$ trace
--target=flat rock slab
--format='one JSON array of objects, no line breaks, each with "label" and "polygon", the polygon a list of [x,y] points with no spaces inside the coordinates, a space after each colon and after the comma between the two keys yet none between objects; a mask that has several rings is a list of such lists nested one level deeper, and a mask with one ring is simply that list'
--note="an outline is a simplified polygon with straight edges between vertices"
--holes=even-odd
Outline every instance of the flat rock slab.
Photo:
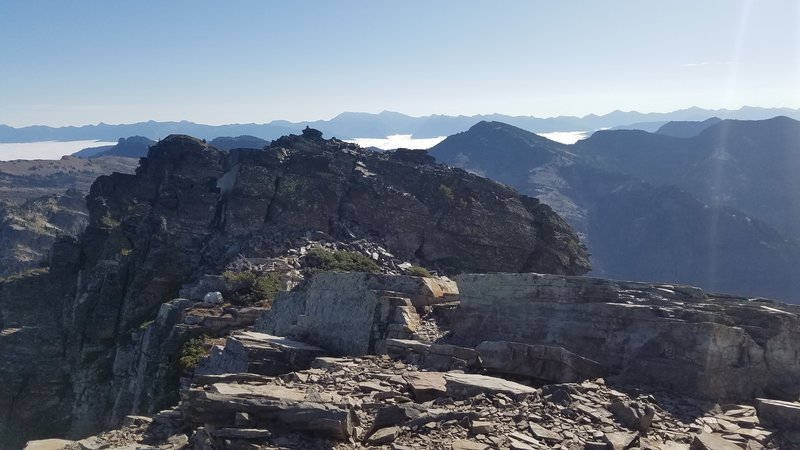
[{"label": "flat rock slab", "polygon": [[608,444],[612,450],[624,450],[633,446],[638,437],[637,433],[617,432],[612,433],[607,433],[604,435],[604,439]]},{"label": "flat rock slab", "polygon": [[756,408],[758,417],[761,423],[770,426],[783,429],[787,429],[800,430],[800,403],[766,399],[756,399]]},{"label": "flat rock slab", "polygon": [[306,400],[306,394],[302,391],[281,386],[275,385],[259,385],[237,384],[216,383],[211,386],[209,392],[227,396],[258,398],[285,401],[292,401],[298,402]]},{"label": "flat rock slab", "polygon": [[42,440],[29,441],[24,448],[24,450],[63,450],[67,448],[76,444],[76,442],[68,440],[58,439],[46,439]]},{"label": "flat rock slab", "polygon": [[465,439],[454,440],[451,446],[452,450],[487,450],[491,447],[485,444]]},{"label": "flat rock slab", "polygon": [[333,371],[337,370],[352,369],[358,367],[358,365],[348,358],[328,357],[317,357],[311,362],[310,367],[312,368],[323,369]]},{"label": "flat rock slab", "polygon": [[701,433],[697,435],[696,434],[690,446],[690,450],[741,450],[741,447],[719,436],[708,433]]},{"label": "flat rock slab", "polygon": [[563,441],[563,437],[557,433],[546,428],[536,423],[532,422],[529,425],[531,433],[535,438],[551,443],[557,443]]},{"label": "flat rock slab", "polygon": [[394,441],[400,433],[400,429],[395,426],[377,430],[376,432],[371,435],[366,439],[366,443],[370,445],[383,445],[388,444]]},{"label": "flat rock slab", "polygon": [[476,349],[481,359],[482,366],[489,371],[533,377],[547,382],[562,383],[574,382],[602,377],[604,373],[604,367],[595,361],[571,352],[561,347],[502,341],[483,341]]},{"label": "flat rock slab", "polygon": [[271,376],[276,376],[290,372],[309,368],[314,359],[325,354],[323,349],[306,343],[263,333],[248,331],[236,331],[227,339],[223,350],[218,352],[212,352],[210,357],[203,361],[196,371],[196,375],[214,375],[230,373],[250,373]]},{"label": "flat rock slab", "polygon": [[441,372],[408,372],[403,374],[403,378],[408,384],[417,402],[423,403],[444,396],[448,394],[445,377],[445,374]]},{"label": "flat rock slab", "polygon": [[640,448],[656,450],[689,450],[689,444],[683,444],[685,443],[671,441],[669,442],[663,442],[641,437],[639,446]]},{"label": "flat rock slab", "polygon": [[248,385],[215,383],[209,389],[193,388],[181,392],[182,399],[181,406],[186,422],[193,425],[213,426],[219,429],[234,427],[237,413],[247,413],[257,428],[269,428],[270,423],[279,423],[291,429],[344,440],[353,435],[355,415],[351,409],[342,407],[332,396],[307,395],[302,391],[274,385]]},{"label": "flat rock slab", "polygon": [[514,397],[519,397],[538,392],[534,388],[500,378],[475,374],[449,373],[445,373],[444,378],[446,382],[446,390],[448,395],[455,398],[464,398],[476,396],[482,393],[487,394],[496,394],[500,393]]},{"label": "flat rock slab", "polygon": [[407,353],[415,353],[422,354],[426,353],[430,345],[420,341],[407,339],[400,339],[390,338],[386,340],[387,350],[392,354],[397,354],[404,355]]},{"label": "flat rock slab", "polygon": [[267,348],[278,348],[287,350],[302,351],[307,351],[324,354],[324,350],[316,346],[283,337],[252,331],[235,331],[232,336],[241,341],[246,342],[246,346],[254,348],[260,346]]},{"label": "flat rock slab", "polygon": [[258,439],[269,438],[272,434],[269,430],[240,428],[224,428],[214,432],[214,434],[218,437],[241,439]]},{"label": "flat rock slab", "polygon": [[450,370],[456,367],[460,369],[477,366],[478,362],[478,353],[472,348],[458,346],[447,344],[438,344],[434,343],[429,346],[425,355],[423,364],[427,368],[434,370]]}]

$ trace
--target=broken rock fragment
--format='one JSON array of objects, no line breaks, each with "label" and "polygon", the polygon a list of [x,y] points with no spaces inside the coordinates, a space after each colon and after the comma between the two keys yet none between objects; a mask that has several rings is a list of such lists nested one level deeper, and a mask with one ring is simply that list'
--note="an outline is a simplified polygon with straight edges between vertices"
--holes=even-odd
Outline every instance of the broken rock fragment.
[{"label": "broken rock fragment", "polygon": [[641,405],[635,402],[625,402],[619,401],[610,404],[607,408],[614,416],[615,419],[631,430],[645,432],[649,429],[655,416],[655,411],[650,405]]},{"label": "broken rock fragment", "polygon": [[708,433],[700,433],[694,437],[690,446],[690,450],[741,450],[741,447],[719,436]]},{"label": "broken rock fragment", "polygon": [[423,403],[447,395],[447,389],[444,374],[440,372],[408,372],[402,375],[404,379],[408,384],[417,402]]},{"label": "broken rock fragment", "polygon": [[766,399],[756,399],[756,408],[759,420],[764,424],[770,426],[783,429],[800,430],[800,403]]},{"label": "broken rock fragment", "polygon": [[444,377],[446,381],[446,390],[449,395],[454,398],[463,398],[475,396],[481,394],[504,394],[516,398],[520,398],[537,392],[538,391],[534,388],[500,378],[476,374],[452,373],[446,373]]}]

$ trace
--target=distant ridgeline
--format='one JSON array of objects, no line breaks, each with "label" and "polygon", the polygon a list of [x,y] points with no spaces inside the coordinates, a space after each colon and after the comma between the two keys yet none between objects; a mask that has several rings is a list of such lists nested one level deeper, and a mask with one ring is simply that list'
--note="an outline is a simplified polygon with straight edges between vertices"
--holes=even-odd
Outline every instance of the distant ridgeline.
[{"label": "distant ridgeline", "polygon": [[112,146],[102,146],[83,149],[73,154],[75,156],[85,158],[95,158],[107,156],[114,156],[134,158],[140,158],[146,156],[150,146],[157,142],[142,136],[133,136],[128,138],[120,138],[117,144]]},{"label": "distant ridgeline", "polygon": [[800,110],[787,108],[765,108],[745,107],[738,110],[708,110],[695,107],[666,113],[647,113],[615,111],[604,115],[564,116],[545,118],[496,114],[465,116],[434,115],[419,117],[413,117],[395,112],[385,111],[378,114],[351,112],[344,112],[329,120],[294,122],[277,120],[264,124],[203,125],[187,121],[173,122],[160,122],[152,121],[129,124],[111,125],[103,123],[76,127],[59,127],[36,126],[17,128],[0,125],[0,142],[30,142],[54,140],[94,140],[113,141],[122,136],[144,136],[156,141],[171,134],[186,134],[209,140],[222,136],[251,136],[268,141],[295,132],[307,126],[320,130],[326,135],[344,139],[367,138],[383,138],[393,135],[411,135],[415,138],[433,138],[451,135],[467,129],[479,121],[500,121],[533,132],[592,131],[602,129],[616,128],[639,129],[654,132],[669,121],[698,121],[713,117],[725,119],[764,119],[781,115],[800,119]]},{"label": "distant ridgeline", "polygon": [[430,150],[438,161],[501,181],[550,205],[572,225],[589,247],[595,275],[621,279],[673,282],[702,286],[708,290],[800,301],[800,279],[795,268],[800,267],[800,157],[800,123],[784,116],[760,121],[718,120],[664,124],[655,134],[639,130],[602,130],[573,145],[562,145],[513,126],[496,122],[480,122],[468,131],[451,136]]}]

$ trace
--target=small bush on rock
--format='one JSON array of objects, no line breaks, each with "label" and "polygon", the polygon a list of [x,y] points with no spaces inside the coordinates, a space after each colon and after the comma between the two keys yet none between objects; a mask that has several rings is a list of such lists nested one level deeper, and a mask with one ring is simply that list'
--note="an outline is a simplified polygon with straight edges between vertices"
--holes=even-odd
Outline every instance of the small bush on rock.
[{"label": "small bush on rock", "polygon": [[414,265],[415,266],[411,266],[408,270],[410,273],[412,275],[420,277],[424,277],[428,278],[433,277],[432,273],[427,269],[423,267]]},{"label": "small bush on rock", "polygon": [[358,272],[379,273],[381,270],[377,263],[370,258],[360,253],[342,250],[332,251],[320,247],[316,247],[309,250],[304,259],[304,264],[310,273],[325,272],[329,271],[338,272]]},{"label": "small bush on rock", "polygon": [[229,271],[223,272],[223,277],[227,283],[231,286],[231,292],[225,296],[227,300],[236,305],[241,306],[249,306],[257,304],[262,305],[270,305],[281,288],[280,274],[275,272],[260,274],[249,271],[245,271],[237,273]]},{"label": "small bush on rock", "polygon": [[190,339],[184,343],[179,352],[178,359],[178,367],[182,374],[187,375],[193,371],[204,357],[208,355],[208,350],[206,349],[205,342],[208,338],[205,334],[202,336]]}]

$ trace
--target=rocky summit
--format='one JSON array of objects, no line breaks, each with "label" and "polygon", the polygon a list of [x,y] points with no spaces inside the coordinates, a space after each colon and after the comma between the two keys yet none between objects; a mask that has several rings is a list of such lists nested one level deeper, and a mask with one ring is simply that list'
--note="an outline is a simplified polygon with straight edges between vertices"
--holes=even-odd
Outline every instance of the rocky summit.
[{"label": "rocky summit", "polygon": [[[252,325],[264,306],[229,303],[238,282],[212,277],[223,272],[237,273],[236,261],[245,261],[246,273],[281,271],[274,284],[283,289],[296,285],[299,262],[329,257],[345,268],[347,263],[334,259],[342,254],[364,267],[364,257],[385,273],[401,273],[423,266],[443,274],[466,272],[538,272],[577,275],[590,269],[584,248],[567,224],[548,207],[495,182],[459,170],[437,165],[423,152],[401,150],[378,154],[341,141],[324,139],[311,129],[273,141],[266,149],[221,151],[188,136],[169,136],[153,146],[134,174],[114,174],[96,179],[87,198],[88,226],[77,238],[62,238],[53,245],[47,266],[0,281],[0,440],[5,448],[17,448],[30,438],[81,437],[121,423],[127,414],[153,414],[178,401],[177,389],[195,340],[222,338],[234,329]],[[222,289],[223,295],[205,297],[208,292]],[[230,289],[208,287],[225,282]],[[328,250],[308,252],[314,245]]]}]

